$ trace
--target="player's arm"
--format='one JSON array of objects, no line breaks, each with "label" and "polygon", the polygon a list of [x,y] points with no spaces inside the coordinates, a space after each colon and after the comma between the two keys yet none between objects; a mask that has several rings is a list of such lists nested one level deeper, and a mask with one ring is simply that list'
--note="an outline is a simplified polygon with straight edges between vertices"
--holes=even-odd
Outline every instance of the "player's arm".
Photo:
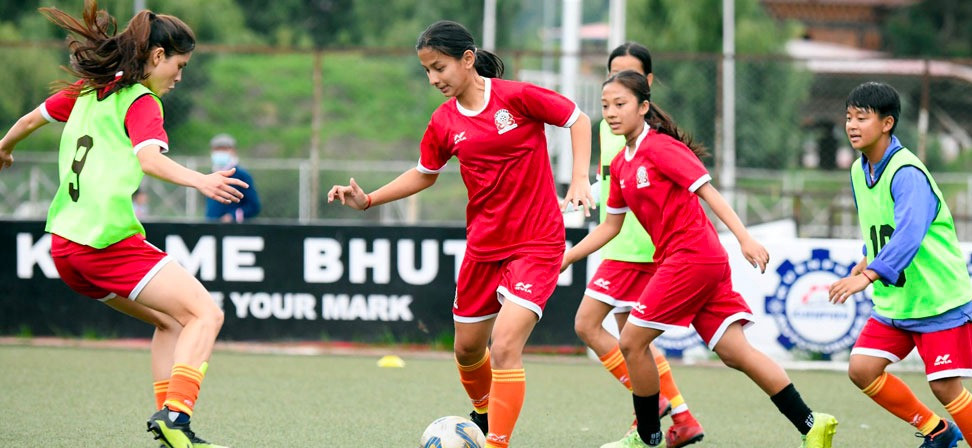
[{"label": "player's arm", "polygon": [[581,111],[569,128],[572,147],[572,179],[561,208],[565,211],[569,203],[576,207],[582,204],[586,216],[590,217],[590,209],[597,206],[591,194],[591,189],[589,179],[589,170],[591,154],[591,122],[588,116]]},{"label": "player's arm", "polygon": [[41,111],[41,107],[38,107],[21,117],[7,132],[0,141],[0,170],[12,165],[13,161],[12,151],[19,142],[30,135],[35,131],[48,123],[48,121],[43,115]]},{"label": "player's arm", "polygon": [[405,172],[390,182],[371,193],[365,193],[352,177],[348,186],[334,185],[327,195],[328,204],[338,199],[342,204],[358,210],[364,210],[368,208],[397,200],[417,193],[433,185],[437,181],[438,173],[424,173],[415,168]]},{"label": "player's arm", "polygon": [[141,148],[137,153],[138,160],[144,173],[156,178],[178,185],[195,188],[207,197],[222,203],[239,202],[243,195],[236,187],[248,188],[247,184],[241,180],[231,177],[236,168],[219,171],[209,174],[203,174],[183,166],[162,154],[160,145],[150,144]]},{"label": "player's arm", "polygon": [[586,257],[606,244],[616,236],[621,230],[624,221],[625,213],[618,214],[609,212],[606,216],[605,220],[597,226],[583,239],[578,244],[567,251],[563,258],[561,270],[563,270],[571,264]]},{"label": "player's arm", "polygon": [[765,248],[750,235],[738,216],[725,199],[709,182],[706,182],[695,191],[697,195],[705,201],[716,215],[727,227],[738,240],[744,257],[752,266],[760,268],[761,272],[765,272],[766,266],[769,260],[769,255]]}]

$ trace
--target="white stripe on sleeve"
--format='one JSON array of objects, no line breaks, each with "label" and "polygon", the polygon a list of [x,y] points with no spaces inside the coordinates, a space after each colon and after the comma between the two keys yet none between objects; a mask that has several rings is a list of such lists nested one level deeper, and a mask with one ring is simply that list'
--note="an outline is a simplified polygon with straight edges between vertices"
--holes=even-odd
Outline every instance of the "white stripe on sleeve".
[{"label": "white stripe on sleeve", "polygon": [[705,174],[693,183],[688,189],[692,193],[696,192],[696,190],[712,179],[709,174]]},{"label": "white stripe on sleeve", "polygon": [[161,153],[167,153],[169,148],[167,143],[161,140],[157,139],[149,139],[137,144],[133,149],[135,155],[143,148],[150,145],[158,145],[161,149]]},{"label": "white stripe on sleeve", "polygon": [[50,123],[57,123],[58,121],[51,116],[46,107],[46,103],[41,103],[39,107],[39,110],[43,117]]}]

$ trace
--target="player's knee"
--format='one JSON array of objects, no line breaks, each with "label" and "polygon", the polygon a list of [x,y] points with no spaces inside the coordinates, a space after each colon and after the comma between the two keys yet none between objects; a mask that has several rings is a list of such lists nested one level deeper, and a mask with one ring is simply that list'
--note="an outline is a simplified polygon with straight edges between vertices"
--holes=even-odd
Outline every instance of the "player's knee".
[{"label": "player's knee", "polygon": [[575,317],[574,328],[575,332],[580,339],[587,345],[590,345],[590,342],[594,337],[600,326],[600,322],[596,323],[596,326],[591,320],[579,314]]},{"label": "player's knee", "polygon": [[738,370],[741,370],[743,360],[738,351],[721,348],[717,348],[715,351],[725,366]]},{"label": "player's knee", "polygon": [[505,369],[521,364],[522,353],[520,347],[515,347],[511,344],[505,343],[501,341],[494,341],[490,348],[491,362],[494,368]]},{"label": "player's knee", "polygon": [[953,377],[930,381],[929,386],[933,394],[942,404],[946,404],[950,403],[961,395],[964,387],[959,377]]},{"label": "player's knee", "polygon": [[848,376],[851,382],[860,389],[865,389],[877,379],[881,375],[882,371],[874,371],[874,369],[868,368],[866,365],[858,364],[851,362],[848,369]]}]

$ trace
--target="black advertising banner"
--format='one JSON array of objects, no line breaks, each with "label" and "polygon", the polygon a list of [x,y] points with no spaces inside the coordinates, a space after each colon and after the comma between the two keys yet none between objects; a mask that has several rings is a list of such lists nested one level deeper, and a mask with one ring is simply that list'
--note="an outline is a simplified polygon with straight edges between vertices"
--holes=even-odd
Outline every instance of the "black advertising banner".
[{"label": "black advertising banner", "polygon": [[[451,338],[455,278],[465,250],[464,227],[388,227],[146,223],[148,240],[168,253],[206,286],[226,315],[220,338],[224,340],[290,340],[429,343]],[[43,232],[43,221],[0,221],[0,334],[114,337],[151,337],[152,327],[71,291],[58,277],[50,256],[50,236]],[[579,262],[561,276],[557,288],[529,342],[534,345],[582,345],[573,332],[573,316],[584,292],[585,265]],[[581,240],[587,230],[567,229],[568,244]]]}]

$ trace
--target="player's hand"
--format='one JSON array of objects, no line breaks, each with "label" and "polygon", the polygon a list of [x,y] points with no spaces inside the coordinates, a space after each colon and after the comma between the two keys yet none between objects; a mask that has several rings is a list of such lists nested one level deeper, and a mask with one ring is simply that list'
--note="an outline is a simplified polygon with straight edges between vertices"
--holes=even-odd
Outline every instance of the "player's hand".
[{"label": "player's hand", "polygon": [[336,185],[331,188],[327,195],[327,202],[332,203],[335,199],[339,200],[342,204],[357,210],[363,210],[370,206],[368,196],[352,177],[350,178],[350,185],[344,186]]},{"label": "player's hand", "polygon": [[208,198],[212,199],[225,204],[240,202],[244,195],[235,187],[247,188],[250,186],[242,180],[230,177],[235,171],[235,167],[227,170],[217,171],[207,175],[202,175],[198,184],[194,187]]},{"label": "player's hand", "polygon": [[852,276],[860,274],[866,269],[867,265],[867,258],[863,257],[851,270],[850,275]]},{"label": "player's hand", "polygon": [[11,150],[0,149],[0,171],[11,166],[14,161]]},{"label": "player's hand", "polygon": [[744,241],[740,241],[741,250],[744,257],[753,267],[758,267],[762,273],[765,273],[766,267],[770,259],[767,250],[759,243],[755,239],[749,238]]},{"label": "player's hand", "polygon": [[571,183],[561,206],[561,211],[564,212],[570,211],[569,208],[578,209],[582,206],[586,217],[590,217],[590,209],[596,208],[596,204],[591,193],[591,189],[590,185],[586,179],[574,179]]},{"label": "player's hand", "polygon": [[832,284],[829,291],[829,302],[836,304],[843,304],[849,298],[855,294],[864,290],[872,283],[865,275],[859,273],[844,278]]}]

